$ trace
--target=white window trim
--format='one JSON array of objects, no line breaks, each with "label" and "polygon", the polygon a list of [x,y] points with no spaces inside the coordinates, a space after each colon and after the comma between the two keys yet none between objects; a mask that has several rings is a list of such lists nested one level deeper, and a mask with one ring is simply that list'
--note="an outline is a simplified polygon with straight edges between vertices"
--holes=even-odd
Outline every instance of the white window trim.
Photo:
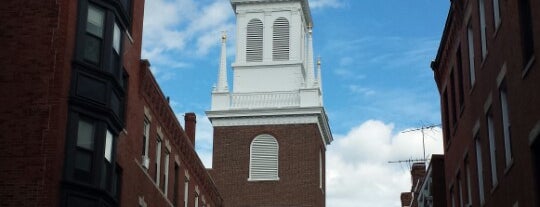
[{"label": "white window trim", "polygon": [[475,57],[474,46],[474,34],[471,22],[470,21],[467,27],[467,36],[468,46],[469,66],[469,82],[470,80],[471,89],[472,89],[475,83],[476,79],[475,64],[475,60],[474,55]]},{"label": "white window trim", "polygon": [[189,193],[189,184],[190,180],[189,175],[187,171],[185,171],[184,189],[184,207],[188,207]]},{"label": "white window trim", "polygon": [[494,25],[496,29],[497,31],[499,27],[502,21],[501,22],[500,7],[499,0],[493,0],[492,4],[493,6],[494,21]]},{"label": "white window trim", "polygon": [[158,134],[156,141],[156,177],[155,181],[157,186],[159,187],[160,183],[161,160],[161,156],[162,140],[160,136]]},{"label": "white window trim", "polygon": [[[276,138],[270,135],[266,134],[261,134],[254,138],[250,146],[250,150],[249,171],[249,176],[248,181],[279,181],[279,143],[278,143]],[[253,163],[254,158],[253,155],[254,154],[253,149],[253,145],[257,140],[270,141],[275,142],[276,151],[275,158],[276,159],[275,166],[269,166],[271,167],[275,167],[275,175],[267,175],[267,177],[263,176],[259,177],[258,176],[254,176],[253,172],[254,168]],[[267,167],[264,171],[268,171]],[[272,156],[272,154],[268,155],[266,156]]]},{"label": "white window trim", "polygon": [[170,159],[170,153],[167,149],[165,152],[164,169],[164,195],[167,196],[169,179],[169,171]]},{"label": "white window trim", "polygon": [[481,43],[482,60],[484,60],[486,57],[488,52],[487,49],[487,44],[486,29],[486,25],[485,4],[485,0],[479,0],[479,9],[480,23]]},{"label": "white window trim", "polygon": [[477,168],[478,174],[478,187],[480,202],[480,203],[482,207],[485,203],[485,197],[484,184],[483,165],[482,148],[481,143],[478,137],[475,136],[476,157]]},{"label": "white window trim", "polygon": [[486,114],[488,132],[488,136],[490,151],[490,157],[491,175],[491,179],[493,188],[495,188],[496,187],[498,183],[496,159],[496,153],[495,136],[492,115],[488,114]]}]

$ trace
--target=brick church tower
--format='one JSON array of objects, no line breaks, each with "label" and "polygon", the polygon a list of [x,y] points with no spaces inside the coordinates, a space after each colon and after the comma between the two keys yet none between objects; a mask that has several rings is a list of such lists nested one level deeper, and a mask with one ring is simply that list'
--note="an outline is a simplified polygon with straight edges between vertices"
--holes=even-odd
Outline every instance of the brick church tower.
[{"label": "brick church tower", "polygon": [[333,140],[322,100],[322,86],[319,60],[315,70],[312,42],[312,21],[308,0],[230,0],[236,15],[237,24],[236,61],[232,64],[233,74],[232,88],[228,88],[226,54],[226,34],[222,38],[221,60],[216,87],[213,89],[211,110],[206,113],[214,128],[213,168],[210,172],[223,198],[225,206],[241,207],[246,206],[325,206],[325,155],[326,147]]}]

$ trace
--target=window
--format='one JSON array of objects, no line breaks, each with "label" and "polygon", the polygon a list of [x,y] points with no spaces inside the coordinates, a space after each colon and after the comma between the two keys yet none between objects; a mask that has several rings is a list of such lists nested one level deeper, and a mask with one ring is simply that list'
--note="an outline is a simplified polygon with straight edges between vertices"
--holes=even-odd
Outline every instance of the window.
[{"label": "window", "polygon": [[476,151],[476,161],[477,165],[478,183],[478,190],[480,201],[480,205],[484,205],[485,202],[484,197],[484,183],[483,168],[482,149],[480,139],[477,135],[475,139]]},{"label": "window", "polygon": [[[98,69],[107,72],[115,77],[116,81],[121,85],[123,76],[122,71],[122,40],[124,28],[120,22],[123,19],[116,16],[116,11],[104,9],[109,7],[101,7],[82,0],[81,4],[83,7],[86,5],[84,14],[87,14],[80,20],[85,23],[84,30],[80,32],[81,38],[78,47],[80,52],[78,53],[86,63],[90,63],[91,68]],[[128,23],[123,25],[130,25]]]},{"label": "window", "polygon": [[521,33],[522,34],[521,38],[523,57],[523,69],[526,70],[532,62],[533,52],[534,54],[533,29],[532,19],[529,0],[519,0],[520,21]]},{"label": "window", "polygon": [[111,179],[112,171],[113,166],[112,159],[112,153],[113,153],[112,149],[113,141],[113,137],[112,133],[108,130],[106,132],[105,140],[104,161],[104,165],[102,169],[102,171],[101,186],[106,189],[110,188]]},{"label": "window", "polygon": [[170,152],[167,150],[165,150],[164,168],[163,176],[164,178],[163,187],[163,191],[165,195],[166,197],[167,195],[168,190],[169,172],[169,162]]},{"label": "window", "polygon": [[276,19],[273,25],[273,60],[276,61],[289,60],[289,23],[287,19],[282,17],[281,17],[277,19]]},{"label": "window", "polygon": [[462,108],[463,110],[464,102],[464,96],[463,77],[463,72],[462,68],[463,66],[462,59],[461,55],[462,55],[461,51],[461,47],[458,47],[456,56],[457,60],[456,64],[457,74],[458,95],[459,101],[459,113],[461,113]]},{"label": "window", "polygon": [[493,10],[494,20],[494,24],[495,28],[497,28],[499,27],[501,22],[500,11],[499,0],[493,0],[492,5],[493,3]]},{"label": "window", "polygon": [[92,166],[94,154],[95,132],[96,128],[94,123],[88,120],[80,119],[78,123],[77,137],[76,146],[75,164],[74,177],[77,180],[85,182],[91,182],[91,178]]},{"label": "window", "polygon": [[247,26],[246,55],[247,62],[261,62],[263,57],[263,23],[258,19],[253,19],[251,20],[250,20]]},{"label": "window", "polygon": [[455,84],[454,73],[453,68],[452,71],[450,73],[450,80],[449,78],[450,84],[450,93],[448,94],[450,97],[449,99],[451,100],[450,105],[452,110],[451,117],[452,123],[452,127],[455,128],[457,123],[457,114],[459,113],[456,107],[456,95]]},{"label": "window", "polygon": [[536,183],[536,193],[540,193],[540,147],[540,137],[538,136],[534,139],[536,139],[532,144],[531,149],[531,153],[533,165],[533,170],[534,180]]},{"label": "window", "polygon": [[178,207],[178,202],[179,184],[179,173],[180,171],[179,166],[176,162],[174,168],[174,178],[173,195],[173,205],[174,207]]},{"label": "window", "polygon": [[463,189],[462,189],[463,187],[461,181],[461,177],[459,173],[457,176],[457,187],[459,192],[458,196],[459,202],[459,206],[464,206],[463,199]]},{"label": "window", "polygon": [[485,0],[479,0],[479,6],[480,26],[481,42],[481,46],[482,58],[485,59],[487,54],[487,49],[486,30],[485,11]]},{"label": "window", "polygon": [[156,142],[156,155],[155,172],[155,176],[154,178],[157,186],[159,187],[160,185],[160,176],[161,152],[161,147],[162,143],[161,138],[158,134]]},{"label": "window", "polygon": [[494,132],[493,120],[492,115],[488,113],[486,116],[487,120],[488,132],[488,137],[490,149],[490,159],[491,167],[492,187],[495,187],[497,184],[497,175],[496,156],[496,150]]},{"label": "window", "polygon": [[505,159],[506,167],[510,166],[512,162],[512,149],[511,138],[510,134],[511,124],[509,116],[509,109],[508,105],[506,88],[503,85],[499,90],[500,96],[502,121],[503,131],[504,142],[505,152]]},{"label": "window", "polygon": [[468,43],[469,63],[469,69],[470,77],[469,75],[471,90],[474,85],[475,81],[475,68],[474,55],[475,57],[474,50],[474,35],[472,26],[471,22],[469,22],[467,31]]},{"label": "window", "polygon": [[184,182],[185,180],[184,185],[184,207],[188,207],[189,193],[189,176],[186,171],[186,176]]},{"label": "window", "polygon": [[105,123],[87,117],[83,117],[78,114],[74,114],[72,120],[74,120],[76,127],[74,131],[69,133],[75,135],[73,140],[74,146],[69,147],[74,150],[74,157],[68,155],[66,158],[69,162],[73,162],[72,168],[68,168],[68,172],[67,181],[73,181],[85,183],[110,193],[110,196],[116,196],[119,187],[116,185],[118,181],[116,175],[120,172],[116,169],[115,154],[115,134],[109,129]]},{"label": "window", "polygon": [[195,194],[194,203],[194,207],[199,207],[199,194],[197,191]]},{"label": "window", "polygon": [[103,34],[105,23],[104,25],[105,17],[105,11],[93,5],[89,5],[88,8],[86,30],[85,41],[84,54],[84,58],[89,61],[95,64],[99,64],[101,61],[101,51],[103,40]]},{"label": "window", "polygon": [[454,187],[452,187],[454,186],[450,187],[450,195],[451,197],[450,196],[451,202],[451,207],[456,207],[455,202]]},{"label": "window", "polygon": [[469,163],[468,158],[466,158],[465,163],[466,176],[467,192],[467,202],[466,206],[472,206],[472,192],[471,179],[471,175]]},{"label": "window", "polygon": [[142,147],[143,165],[144,167],[148,168],[149,160],[148,150],[150,130],[150,122],[147,117],[145,117],[143,125],[143,142]]},{"label": "window", "polygon": [[120,58],[121,54],[121,31],[117,23],[114,23],[113,30],[113,39],[112,52],[111,63],[110,68],[109,68],[111,73],[117,73],[117,71],[115,71],[122,67],[121,66]]},{"label": "window", "polygon": [[442,97],[443,98],[444,116],[444,124],[443,129],[444,127],[444,136],[446,143],[446,145],[448,145],[450,140],[450,132],[449,117],[450,113],[449,115],[448,98],[447,91],[445,90]]},{"label": "window", "polygon": [[257,136],[251,143],[250,158],[250,164],[249,179],[247,179],[251,181],[264,180],[279,180],[278,173],[278,156],[279,148],[277,140],[273,137],[266,134]]}]

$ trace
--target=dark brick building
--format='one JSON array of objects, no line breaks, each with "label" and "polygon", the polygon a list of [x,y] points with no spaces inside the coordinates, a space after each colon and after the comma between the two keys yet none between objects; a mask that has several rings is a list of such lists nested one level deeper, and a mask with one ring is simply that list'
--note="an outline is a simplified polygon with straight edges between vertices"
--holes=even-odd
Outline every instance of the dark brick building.
[{"label": "dark brick building", "polygon": [[218,206],[222,206],[222,200],[212,180],[194,150],[195,114],[186,114],[186,132],[180,125],[150,71],[148,61],[140,60],[144,0],[46,0],[34,1],[6,0],[0,9],[0,44],[3,48],[0,52],[0,62],[3,66],[0,75],[1,116],[0,127],[3,132],[0,138],[0,206]]},{"label": "dark brick building", "polygon": [[444,138],[446,190],[447,206],[511,206],[518,207],[540,206],[540,161],[540,107],[540,66],[538,62],[540,51],[540,1],[531,0],[451,0],[451,6],[437,56],[432,65],[441,99]]}]

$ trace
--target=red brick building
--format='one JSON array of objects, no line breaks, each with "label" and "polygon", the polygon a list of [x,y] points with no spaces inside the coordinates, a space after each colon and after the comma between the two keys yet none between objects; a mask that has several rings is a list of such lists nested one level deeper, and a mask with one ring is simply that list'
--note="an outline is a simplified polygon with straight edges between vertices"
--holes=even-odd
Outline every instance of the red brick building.
[{"label": "red brick building", "polygon": [[444,155],[432,155],[432,156],[421,186],[417,189],[418,193],[417,197],[418,207],[442,207],[446,206],[446,191],[444,165]]},{"label": "red brick building", "polygon": [[186,132],[180,125],[150,71],[148,61],[140,60],[144,0],[51,0],[33,1],[7,0],[0,9],[0,42],[3,48],[0,52],[0,62],[3,66],[0,75],[2,106],[0,110],[0,128],[3,132],[0,138],[0,206],[209,206],[222,206],[222,199],[209,175],[194,150],[195,114],[186,114]]},{"label": "red brick building", "polygon": [[499,206],[530,207],[540,205],[540,161],[540,107],[540,66],[538,62],[540,51],[540,2],[532,0],[451,0],[451,6],[437,56],[432,65],[441,99],[444,136],[446,191],[447,206]]}]

